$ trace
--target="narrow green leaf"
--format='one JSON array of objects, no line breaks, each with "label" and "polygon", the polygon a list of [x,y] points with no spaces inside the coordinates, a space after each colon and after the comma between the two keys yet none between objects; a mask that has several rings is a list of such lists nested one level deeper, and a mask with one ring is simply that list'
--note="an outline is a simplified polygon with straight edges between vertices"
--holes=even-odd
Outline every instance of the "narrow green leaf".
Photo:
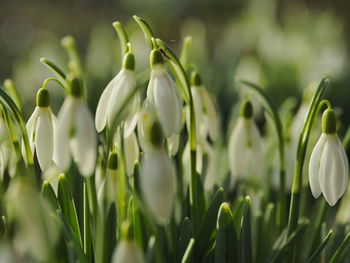
[{"label": "narrow green leaf", "polygon": [[42,63],[50,69],[59,79],[65,86],[69,86],[69,85],[66,79],[66,74],[62,71],[60,67],[55,64],[55,63],[51,61],[46,58],[41,58],[40,61]]},{"label": "narrow green leaf", "polygon": [[350,240],[350,233],[348,233],[335,252],[331,258],[332,259],[328,262],[331,263],[336,263],[341,262],[342,259],[344,255],[345,250]]},{"label": "narrow green leaf", "polygon": [[181,263],[188,263],[192,262],[192,254],[194,247],[195,240],[192,237],[189,242],[186,250],[182,259]]},{"label": "narrow green leaf", "polygon": [[190,50],[192,43],[192,37],[190,36],[186,36],[183,42],[183,43],[180,55],[180,61],[186,71],[188,71],[189,67],[189,62]]},{"label": "narrow green leaf", "polygon": [[77,240],[79,240],[80,245],[82,248],[82,243],[81,234],[80,230],[79,223],[76,211],[76,207],[73,198],[65,175],[62,173],[59,177],[58,190],[57,198],[63,215],[66,217],[67,221],[71,227],[75,236]]},{"label": "narrow green leaf", "polygon": [[239,261],[240,256],[239,255],[238,240],[234,222],[230,207],[227,203],[223,203],[220,207],[218,215],[217,224],[217,230],[215,250],[215,263],[221,263]]},{"label": "narrow green leaf", "polygon": [[179,254],[182,255],[184,254],[187,248],[187,243],[188,245],[193,235],[192,228],[192,226],[189,218],[187,216],[183,221],[181,228],[180,239],[180,243],[179,241],[180,246],[180,250]]},{"label": "narrow green leaf", "polygon": [[321,253],[328,243],[333,233],[332,230],[330,230],[325,238],[317,249],[316,249],[307,262],[308,263],[314,263],[318,262],[319,257]]},{"label": "narrow green leaf", "polygon": [[14,101],[16,104],[19,110],[23,109],[22,108],[22,105],[20,97],[18,92],[12,80],[10,79],[6,79],[4,82],[4,87],[5,89]]},{"label": "narrow green leaf", "polygon": [[42,187],[42,192],[41,192],[43,197],[47,200],[48,200],[54,210],[59,210],[59,204],[57,198],[53,189],[50,183],[46,181],[44,181]]},{"label": "narrow green leaf", "polygon": [[223,200],[224,190],[223,188],[219,188],[213,197],[209,205],[206,213],[199,229],[199,231],[195,239],[196,240],[195,247],[195,262],[201,262],[201,260],[207,251],[210,245],[210,238],[215,227],[216,222],[219,208]]},{"label": "narrow green leaf", "polygon": [[243,217],[244,197],[239,195],[235,202],[233,206],[233,212],[232,210],[233,217],[235,224],[236,229],[238,234],[238,238],[240,238],[241,227],[242,217]]},{"label": "narrow green leaf", "polygon": [[146,252],[145,263],[152,263],[157,262],[156,259],[156,240],[154,236],[151,236],[149,240],[147,250]]},{"label": "narrow green leaf", "polygon": [[242,262],[248,263],[252,263],[253,261],[252,239],[251,218],[251,200],[249,196],[246,196],[244,202],[244,211],[240,238],[241,258]]},{"label": "narrow green leaf", "polygon": [[256,262],[259,263],[264,263],[267,254],[266,251],[266,237],[269,235],[265,234],[264,223],[264,218],[262,213],[260,212],[259,212],[256,217],[256,224],[255,222],[256,227],[255,246],[255,252]]},{"label": "narrow green leaf", "polygon": [[84,183],[83,195],[84,215],[84,251],[88,259],[92,262],[93,249],[93,245],[91,223],[90,209],[89,204],[88,191],[86,181]]}]

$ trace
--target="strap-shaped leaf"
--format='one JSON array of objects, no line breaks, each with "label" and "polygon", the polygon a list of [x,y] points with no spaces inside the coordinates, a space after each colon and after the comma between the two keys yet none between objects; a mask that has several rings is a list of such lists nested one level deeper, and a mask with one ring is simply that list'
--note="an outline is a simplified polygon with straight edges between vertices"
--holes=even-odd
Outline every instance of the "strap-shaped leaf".
[{"label": "strap-shaped leaf", "polygon": [[323,250],[327,245],[333,233],[332,230],[330,230],[325,238],[317,249],[316,249],[307,262],[308,263],[316,263],[318,260],[320,255]]},{"label": "strap-shaped leaf", "polygon": [[252,237],[251,220],[251,200],[249,196],[246,196],[244,202],[244,211],[242,224],[241,231],[240,242],[241,254],[241,258],[242,262],[248,263],[252,263],[253,261]]},{"label": "strap-shaped leaf", "polygon": [[332,256],[330,261],[328,262],[331,263],[336,263],[341,262],[342,258],[343,258],[344,254],[346,248],[349,243],[350,239],[350,232],[349,232],[339,246],[335,252]]},{"label": "strap-shaped leaf", "polygon": [[192,238],[191,238],[188,244],[187,248],[181,261],[181,263],[188,263],[192,262],[192,252],[193,254],[195,240]]},{"label": "strap-shaped leaf", "polygon": [[59,204],[57,198],[53,189],[50,183],[46,181],[44,181],[42,187],[42,192],[41,192],[43,197],[49,202],[54,210],[59,210]]}]

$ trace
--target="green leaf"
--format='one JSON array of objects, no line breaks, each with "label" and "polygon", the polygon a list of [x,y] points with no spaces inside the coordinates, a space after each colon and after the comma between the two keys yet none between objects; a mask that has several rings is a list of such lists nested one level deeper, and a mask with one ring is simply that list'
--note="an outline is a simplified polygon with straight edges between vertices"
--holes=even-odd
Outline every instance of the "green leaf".
[{"label": "green leaf", "polygon": [[82,247],[82,243],[81,234],[80,230],[79,223],[76,211],[76,207],[73,198],[65,175],[61,174],[59,177],[58,190],[57,196],[60,207],[63,215],[64,215],[72,229],[75,237],[79,242],[81,247]]},{"label": "green leaf", "polygon": [[224,188],[219,188],[213,197],[210,203],[206,213],[199,229],[199,231],[195,239],[196,240],[195,247],[195,262],[201,262],[202,257],[203,258],[210,246],[210,238],[215,228],[218,212],[220,206],[223,200],[224,192]]},{"label": "green leaf", "polygon": [[215,263],[221,263],[239,261],[239,253],[237,233],[235,229],[235,225],[231,211],[230,207],[227,203],[223,203],[220,207],[218,215],[217,224],[217,230],[215,250]]},{"label": "green leaf", "polygon": [[53,189],[50,183],[46,181],[44,181],[42,187],[42,192],[41,192],[43,197],[47,200],[48,200],[54,210],[59,210],[59,204],[57,198]]},{"label": "green leaf", "polygon": [[183,43],[180,55],[180,61],[186,71],[188,71],[189,67],[189,62],[190,50],[192,43],[192,37],[190,36],[186,36],[183,42]]},{"label": "green leaf", "polygon": [[350,233],[348,233],[335,252],[331,258],[332,259],[328,262],[331,263],[336,263],[341,262],[342,259],[344,255],[345,250],[350,240]]},{"label": "green leaf", "polygon": [[251,200],[249,196],[246,196],[244,202],[244,211],[240,238],[241,258],[242,262],[247,263],[252,263],[253,261],[252,239],[251,218]]},{"label": "green leaf", "polygon": [[192,237],[189,242],[186,250],[182,259],[181,263],[188,263],[192,262],[192,253],[194,249],[194,245],[195,241]]},{"label": "green leaf", "polygon": [[5,89],[14,101],[16,104],[19,110],[23,109],[22,108],[22,105],[20,97],[18,92],[12,80],[10,79],[6,79],[4,82],[4,87]]},{"label": "green leaf", "polygon": [[182,255],[184,254],[187,248],[187,243],[188,245],[193,235],[192,228],[192,226],[189,218],[187,216],[183,221],[181,229],[180,238],[180,249],[179,254]]},{"label": "green leaf", "polygon": [[332,230],[330,230],[325,238],[317,249],[316,249],[307,262],[308,263],[314,263],[318,262],[319,257],[324,248],[326,247],[333,233]]},{"label": "green leaf", "polygon": [[236,229],[238,234],[238,238],[240,238],[241,226],[242,219],[243,215],[244,201],[244,197],[239,195],[235,202],[233,206],[233,212],[232,210],[233,217],[235,224]]},{"label": "green leaf", "polygon": [[145,263],[152,263],[157,262],[156,259],[156,240],[154,236],[151,236],[149,240],[147,250],[146,252]]}]

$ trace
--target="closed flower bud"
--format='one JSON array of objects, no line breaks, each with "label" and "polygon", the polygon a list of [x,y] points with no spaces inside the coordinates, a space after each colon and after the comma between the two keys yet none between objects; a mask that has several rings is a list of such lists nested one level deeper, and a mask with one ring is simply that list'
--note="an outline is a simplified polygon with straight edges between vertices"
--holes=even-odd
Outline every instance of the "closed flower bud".
[{"label": "closed flower bud", "polygon": [[175,176],[173,163],[164,150],[160,147],[153,147],[151,150],[145,153],[145,157],[143,161],[143,166],[142,173],[140,178],[141,182],[141,190],[146,204],[156,220],[160,223],[166,223],[169,219],[172,213],[175,199]]},{"label": "closed flower bud", "polygon": [[318,198],[322,193],[329,205],[332,206],[338,201],[347,189],[348,183],[348,173],[349,169],[348,160],[344,149],[336,133],[336,119],[334,111],[327,109],[322,116],[322,133],[311,155],[309,166],[309,180],[311,191],[315,199]]},{"label": "closed flower bud", "polygon": [[[26,125],[28,136],[32,154],[36,154],[38,161],[40,167],[42,171],[46,171],[50,166],[52,162],[53,158],[54,148],[54,135],[56,128],[56,118],[52,112],[49,103],[49,92],[45,89],[40,89],[37,94],[37,105],[33,113],[29,119]],[[24,145],[21,150],[24,151]]]},{"label": "closed flower bud", "polygon": [[181,129],[182,119],[182,103],[177,86],[173,80],[169,75],[164,67],[161,53],[157,50],[153,50],[151,53],[151,67],[152,69],[149,83],[147,93],[147,99],[153,104],[157,117],[159,120],[164,133],[165,137],[169,137],[173,134],[179,133]]},{"label": "closed flower bud", "polygon": [[236,125],[230,137],[228,150],[229,154],[229,161],[231,173],[234,177],[261,176],[263,168],[263,156],[261,144],[261,140],[260,135],[258,129],[255,124],[253,117],[253,112],[252,105],[249,100],[242,104],[241,114]]}]

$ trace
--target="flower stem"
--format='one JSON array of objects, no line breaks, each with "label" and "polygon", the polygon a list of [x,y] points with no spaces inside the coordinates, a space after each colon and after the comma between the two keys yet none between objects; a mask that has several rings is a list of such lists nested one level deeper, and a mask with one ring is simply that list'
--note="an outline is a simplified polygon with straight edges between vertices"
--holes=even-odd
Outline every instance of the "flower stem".
[{"label": "flower stem", "polygon": [[117,21],[112,24],[114,28],[118,35],[120,42],[121,50],[121,54],[124,55],[129,51],[129,47],[128,46],[129,40],[128,36],[124,27],[120,22]]}]

